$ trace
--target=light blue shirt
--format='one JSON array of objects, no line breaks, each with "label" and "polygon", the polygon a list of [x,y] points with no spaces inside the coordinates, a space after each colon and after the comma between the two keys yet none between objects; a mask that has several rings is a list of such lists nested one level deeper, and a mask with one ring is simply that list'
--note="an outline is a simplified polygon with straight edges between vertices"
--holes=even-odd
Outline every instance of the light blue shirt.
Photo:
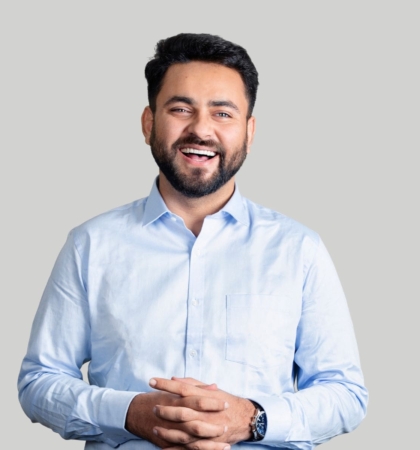
[{"label": "light blue shirt", "polygon": [[[87,449],[108,449],[119,446],[124,450],[155,449],[153,445],[132,435],[124,429],[126,412],[133,396],[151,390],[147,382],[152,377],[192,377],[208,383],[216,382],[221,390],[259,402],[267,412],[268,426],[266,437],[258,444],[239,443],[238,448],[272,446],[291,449],[310,449],[334,436],[354,429],[364,417],[367,401],[352,324],[344,295],[331,259],[317,234],[283,215],[255,204],[241,196],[238,189],[223,209],[206,218],[198,238],[186,227],[182,219],[168,210],[154,182],[150,196],[96,217],[71,231],[54,267],[35,318],[28,349],[19,378],[19,394],[23,409],[30,418],[51,428],[65,438],[87,440]],[[90,386],[82,380],[80,367],[88,361]]]}]

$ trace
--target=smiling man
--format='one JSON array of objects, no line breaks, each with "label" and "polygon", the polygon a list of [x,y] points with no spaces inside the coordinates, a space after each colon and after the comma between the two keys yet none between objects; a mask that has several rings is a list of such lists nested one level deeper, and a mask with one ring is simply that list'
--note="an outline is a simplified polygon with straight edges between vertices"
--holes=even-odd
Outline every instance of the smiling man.
[{"label": "smiling man", "polygon": [[186,215],[180,214],[189,229],[198,235],[205,217],[221,209],[234,192],[234,176],[244,161],[250,149],[255,127],[255,117],[248,117],[249,107],[244,84],[239,73],[235,70],[219,64],[210,62],[193,61],[186,64],[174,64],[168,69],[161,89],[152,107],[146,107],[142,117],[143,132],[160,169],[159,182],[159,191],[171,211],[177,213],[183,210]]},{"label": "smiling man", "polygon": [[[72,230],[56,262],[36,316],[27,353],[19,376],[19,394],[23,409],[33,421],[40,422],[69,439],[86,440],[87,449],[122,449],[174,448],[227,450],[231,445],[307,449],[356,427],[364,417],[367,401],[351,319],[335,269],[319,236],[291,219],[242,198],[233,178],[249,153],[255,130],[253,112],[259,76],[245,49],[213,35],[181,34],[159,42],[153,59],[146,66],[149,102],[142,115],[142,130],[160,171],[148,197],[101,215]],[[89,385],[82,381],[80,367],[89,360]]]}]

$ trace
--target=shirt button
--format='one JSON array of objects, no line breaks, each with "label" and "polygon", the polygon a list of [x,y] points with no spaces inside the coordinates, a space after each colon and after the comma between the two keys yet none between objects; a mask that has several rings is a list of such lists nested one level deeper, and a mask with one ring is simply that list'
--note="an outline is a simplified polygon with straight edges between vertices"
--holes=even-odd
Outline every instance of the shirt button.
[{"label": "shirt button", "polygon": [[194,358],[197,354],[198,353],[194,350],[191,350],[189,354],[190,354],[190,356]]},{"label": "shirt button", "polygon": [[192,301],[192,305],[195,306],[197,306],[199,304],[199,300],[197,299],[193,299]]},{"label": "shirt button", "polygon": [[171,216],[171,220],[175,222],[177,221],[177,218],[175,216]]}]

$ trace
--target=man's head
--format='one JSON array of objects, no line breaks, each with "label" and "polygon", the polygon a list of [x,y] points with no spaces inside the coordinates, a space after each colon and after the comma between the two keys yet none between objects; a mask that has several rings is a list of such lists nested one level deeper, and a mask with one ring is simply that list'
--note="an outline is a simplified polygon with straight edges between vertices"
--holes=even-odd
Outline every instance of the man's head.
[{"label": "man's head", "polygon": [[248,100],[248,118],[251,116],[256,100],[258,85],[258,73],[246,50],[240,46],[215,35],[205,34],[182,33],[162,40],[157,43],[154,58],[147,63],[145,70],[145,74],[148,85],[148,94],[149,104],[153,112],[155,112],[156,106],[156,98],[162,86],[163,80],[168,69],[173,64],[197,61],[219,64],[237,71],[240,75],[245,87],[246,96]]},{"label": "man's head", "polygon": [[160,169],[160,182],[166,183],[184,196],[192,198],[198,198],[214,193],[223,187],[227,191],[232,192],[234,182],[233,177],[240,168],[250,149],[255,127],[255,120],[251,113],[255,100],[258,82],[256,70],[245,50],[216,36],[183,34],[158,42],[156,57],[146,65],[150,105],[146,107],[142,117],[143,132],[147,142],[151,147],[153,156]]}]

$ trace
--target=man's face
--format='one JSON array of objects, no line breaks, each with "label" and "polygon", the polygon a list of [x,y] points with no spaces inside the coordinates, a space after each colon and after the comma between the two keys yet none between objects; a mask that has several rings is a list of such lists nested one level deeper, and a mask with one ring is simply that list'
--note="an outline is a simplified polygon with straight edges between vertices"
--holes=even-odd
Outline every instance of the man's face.
[{"label": "man's face", "polygon": [[152,153],[161,171],[175,189],[187,197],[196,198],[213,193],[229,182],[233,184],[233,177],[240,168],[248,153],[254,130],[254,118],[247,119],[248,105],[243,82],[238,72],[217,64],[197,62],[177,64],[170,67],[165,76],[162,87],[156,99],[156,110],[154,116],[147,107],[143,116],[143,128],[147,143],[151,144]]}]

